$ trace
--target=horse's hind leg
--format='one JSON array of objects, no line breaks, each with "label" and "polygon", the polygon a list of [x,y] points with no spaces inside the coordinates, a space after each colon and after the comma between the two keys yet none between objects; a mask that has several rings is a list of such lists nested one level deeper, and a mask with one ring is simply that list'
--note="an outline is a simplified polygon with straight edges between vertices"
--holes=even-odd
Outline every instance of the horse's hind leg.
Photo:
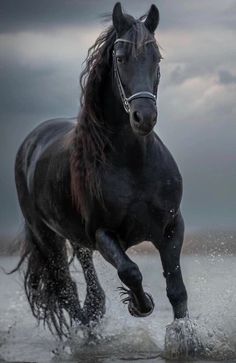
[{"label": "horse's hind leg", "polygon": [[26,239],[28,256],[25,277],[25,289],[28,300],[30,304],[33,315],[39,320],[43,320],[52,332],[56,332],[59,337],[67,335],[69,327],[75,322],[79,322],[86,323],[79,303],[76,286],[75,282],[71,278],[69,270],[65,242],[66,241],[42,223],[41,222],[33,227],[26,226]]},{"label": "horse's hind leg", "polygon": [[141,317],[147,316],[151,314],[154,308],[154,304],[151,296],[144,292],[142,284],[142,276],[140,271],[137,265],[129,258],[120,245],[119,241],[114,233],[103,229],[98,229],[96,232],[96,244],[97,248],[104,258],[116,268],[120,279],[130,290],[123,289],[122,294],[128,295],[124,298],[123,302],[128,302],[129,313],[130,312],[132,316]]},{"label": "horse's hind leg", "polygon": [[86,296],[84,304],[83,309],[84,314],[89,322],[97,322],[102,318],[105,313],[105,294],[99,282],[93,262],[93,253],[90,249],[86,248],[78,248],[76,251],[76,255],[82,267],[85,279],[87,286]]}]

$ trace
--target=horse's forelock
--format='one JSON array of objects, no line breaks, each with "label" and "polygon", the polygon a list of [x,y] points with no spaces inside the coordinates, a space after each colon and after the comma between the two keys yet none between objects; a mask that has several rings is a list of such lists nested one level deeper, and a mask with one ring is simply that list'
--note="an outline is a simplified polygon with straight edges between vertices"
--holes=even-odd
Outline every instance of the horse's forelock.
[{"label": "horse's forelock", "polygon": [[129,39],[132,43],[131,48],[132,46],[131,51],[133,56],[136,56],[137,53],[144,49],[145,42],[151,39],[151,35],[147,28],[145,27],[144,23],[139,20],[137,20],[132,26],[126,35],[127,39]]}]

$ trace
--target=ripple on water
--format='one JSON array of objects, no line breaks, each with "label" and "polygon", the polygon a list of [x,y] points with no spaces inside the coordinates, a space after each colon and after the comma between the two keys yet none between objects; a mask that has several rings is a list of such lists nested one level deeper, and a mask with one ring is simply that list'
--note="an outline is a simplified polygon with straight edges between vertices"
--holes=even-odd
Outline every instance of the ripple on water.
[{"label": "ripple on water", "polygon": [[110,335],[106,332],[102,323],[101,325],[91,331],[86,330],[82,330],[72,333],[72,337],[62,344],[59,344],[55,353],[55,356],[61,360],[68,360],[88,362],[88,357],[91,362],[105,361],[109,359],[113,361],[120,360],[130,361],[142,359],[149,360],[161,357],[161,350],[145,329],[136,330],[132,329],[125,329],[121,332]]}]

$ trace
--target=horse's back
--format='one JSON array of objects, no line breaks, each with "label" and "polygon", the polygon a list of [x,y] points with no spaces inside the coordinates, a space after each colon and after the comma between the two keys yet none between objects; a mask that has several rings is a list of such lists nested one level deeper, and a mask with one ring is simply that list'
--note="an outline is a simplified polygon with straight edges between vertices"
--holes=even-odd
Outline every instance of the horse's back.
[{"label": "horse's back", "polygon": [[76,119],[63,119],[53,119],[45,121],[40,124],[30,132],[22,143],[17,153],[16,160],[21,156],[28,156],[33,153],[46,148],[51,144],[62,137],[66,134],[74,129],[76,124]]},{"label": "horse's back", "polygon": [[[54,119],[45,121],[40,124],[30,132],[22,143],[17,153],[15,163],[15,178],[18,195],[21,207],[26,204],[30,203],[29,199],[31,198],[30,193],[37,163],[41,160],[49,148],[53,145],[58,149],[62,147],[63,141],[73,130],[76,124],[76,119],[69,118],[67,119]],[[52,157],[53,159],[53,154],[51,152]]]},{"label": "horse's back", "polygon": [[15,170],[16,174],[19,169],[26,174],[29,169],[30,168],[34,167],[38,159],[47,148],[58,140],[60,145],[60,138],[67,134],[74,129],[75,125],[75,119],[52,119],[43,122],[40,124],[30,132],[20,146],[16,156],[15,166]]}]

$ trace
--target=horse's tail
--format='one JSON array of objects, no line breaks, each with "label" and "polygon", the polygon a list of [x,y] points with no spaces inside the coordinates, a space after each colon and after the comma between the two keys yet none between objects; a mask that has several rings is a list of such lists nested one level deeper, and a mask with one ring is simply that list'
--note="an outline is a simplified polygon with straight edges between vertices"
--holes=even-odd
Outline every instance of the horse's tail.
[{"label": "horse's tail", "polygon": [[79,302],[75,283],[70,276],[65,244],[60,250],[53,251],[41,245],[40,241],[28,225],[25,225],[25,237],[22,243],[22,256],[18,264],[15,269],[10,272],[12,273],[20,269],[22,265],[26,266],[23,270],[24,278],[24,286],[26,295],[33,315],[39,322],[43,321],[44,327],[46,324],[52,333],[57,335],[61,338],[68,335],[70,328],[75,321],[84,323],[84,317]]},{"label": "horse's tail", "polygon": [[68,336],[69,329],[74,322],[84,323],[84,315],[80,306],[75,282],[71,279],[67,255],[65,240],[50,229],[39,219],[32,202],[32,198],[28,190],[25,160],[29,159],[31,143],[24,142],[17,153],[15,165],[15,178],[19,201],[25,220],[24,236],[21,242],[21,257],[17,266],[11,273],[21,270],[23,272],[25,292],[33,314],[36,319],[49,327],[50,331],[60,337],[64,336]]}]

